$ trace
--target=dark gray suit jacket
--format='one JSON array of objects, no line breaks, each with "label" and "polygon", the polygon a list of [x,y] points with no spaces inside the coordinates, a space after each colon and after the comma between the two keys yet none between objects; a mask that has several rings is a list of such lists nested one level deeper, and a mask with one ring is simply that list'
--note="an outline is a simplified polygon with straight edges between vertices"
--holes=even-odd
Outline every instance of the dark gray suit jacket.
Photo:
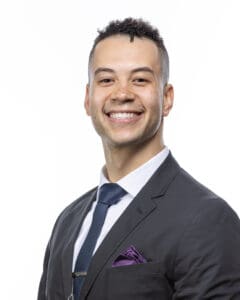
[{"label": "dark gray suit jacket", "polygon": [[[235,212],[221,199],[195,180],[179,166],[170,153],[167,158],[120,217],[94,255],[82,289],[81,300],[140,300],[189,299],[194,300],[201,299],[220,299],[229,300],[240,299],[240,221]],[[78,199],[65,209],[56,221],[51,238],[47,247],[44,263],[44,269],[39,288],[38,300],[66,300],[71,293],[72,285],[72,260],[74,243],[78,235],[82,223],[96,196],[96,188]],[[112,267],[113,261],[126,249],[132,245],[147,259],[147,263],[128,266]]]}]

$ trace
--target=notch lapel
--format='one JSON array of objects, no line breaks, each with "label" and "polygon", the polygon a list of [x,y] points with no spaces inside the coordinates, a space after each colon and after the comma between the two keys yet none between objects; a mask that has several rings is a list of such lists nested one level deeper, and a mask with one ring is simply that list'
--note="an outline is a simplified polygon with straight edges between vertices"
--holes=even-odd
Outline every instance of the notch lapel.
[{"label": "notch lapel", "polygon": [[134,229],[147,217],[155,210],[157,206],[154,200],[164,195],[169,185],[177,174],[180,168],[170,153],[167,158],[139,193],[130,204],[113,226],[101,245],[100,245],[92,259],[90,266],[88,270],[88,274],[84,282],[81,293],[81,299],[85,299],[98,276],[112,255]]},{"label": "notch lapel", "polygon": [[96,198],[96,188],[86,199],[83,199],[79,206],[74,209],[69,215],[66,221],[67,233],[63,236],[65,236],[66,243],[63,250],[62,255],[62,275],[64,286],[64,291],[66,299],[67,299],[71,292],[72,288],[72,269],[73,257],[74,245],[84,220],[87,214],[90,209],[93,202]]}]

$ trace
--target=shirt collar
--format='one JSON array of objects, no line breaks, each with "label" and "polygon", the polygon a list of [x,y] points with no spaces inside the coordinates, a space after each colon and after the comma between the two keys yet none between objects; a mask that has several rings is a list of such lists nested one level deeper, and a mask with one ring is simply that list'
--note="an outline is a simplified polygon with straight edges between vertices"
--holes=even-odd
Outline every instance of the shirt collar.
[{"label": "shirt collar", "polygon": [[[154,173],[164,161],[167,157],[169,153],[169,149],[165,146],[161,151],[145,163],[119,180],[117,183],[119,185],[124,189],[133,197],[135,197],[151,177]],[[100,182],[99,187],[100,187],[104,184],[109,182],[104,173],[104,167],[103,167],[100,174]]]}]

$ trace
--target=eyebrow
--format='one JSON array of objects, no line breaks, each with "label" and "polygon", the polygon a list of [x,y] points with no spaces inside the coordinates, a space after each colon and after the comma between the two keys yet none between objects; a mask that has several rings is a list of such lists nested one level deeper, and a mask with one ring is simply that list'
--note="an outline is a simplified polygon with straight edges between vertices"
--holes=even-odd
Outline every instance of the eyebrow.
[{"label": "eyebrow", "polygon": [[[154,72],[151,68],[147,67],[139,67],[137,68],[136,68],[132,70],[131,71],[132,75],[133,73],[142,72],[147,72],[153,74],[154,74]],[[112,69],[110,68],[100,67],[96,69],[94,73],[95,75],[95,76],[100,73],[103,72],[115,73],[116,72]]]},{"label": "eyebrow", "polygon": [[113,69],[109,68],[101,67],[99,68],[97,68],[94,73],[95,75],[95,77],[98,73],[102,72],[106,72],[115,73]]},{"label": "eyebrow", "polygon": [[147,67],[138,67],[140,68],[136,68],[131,71],[131,73],[143,72],[147,72],[153,74],[154,74],[154,72],[151,68]]}]

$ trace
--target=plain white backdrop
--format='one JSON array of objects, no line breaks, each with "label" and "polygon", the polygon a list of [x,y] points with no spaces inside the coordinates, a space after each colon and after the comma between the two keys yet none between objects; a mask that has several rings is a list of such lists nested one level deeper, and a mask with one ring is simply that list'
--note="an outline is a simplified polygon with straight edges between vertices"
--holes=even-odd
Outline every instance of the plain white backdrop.
[{"label": "plain white backdrop", "polygon": [[44,251],[56,218],[63,208],[89,189],[98,184],[99,171],[104,162],[100,140],[95,133],[90,120],[85,114],[83,107],[85,85],[87,81],[87,64],[88,54],[98,29],[103,27],[112,19],[129,17],[142,17],[158,27],[164,39],[170,55],[171,71],[170,82],[175,86],[175,103],[173,111],[165,121],[165,142],[181,165],[196,178],[222,197],[240,214],[239,191],[240,148],[239,137],[240,121],[239,117],[240,109],[239,73],[240,67],[240,35],[239,0],[189,0],[147,1],[126,0],[116,1],[104,0],[100,1],[26,0],[2,0],[0,6],[0,191],[1,206],[0,219],[1,252],[0,259],[1,299],[18,299],[31,300],[36,299],[38,285],[42,269]]}]

